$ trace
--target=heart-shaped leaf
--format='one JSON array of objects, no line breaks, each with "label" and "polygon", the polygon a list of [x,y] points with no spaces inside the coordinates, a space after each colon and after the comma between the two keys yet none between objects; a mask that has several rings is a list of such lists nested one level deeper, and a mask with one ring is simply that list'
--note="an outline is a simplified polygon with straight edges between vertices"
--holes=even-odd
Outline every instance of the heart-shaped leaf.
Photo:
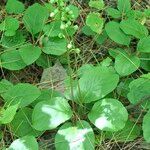
[{"label": "heart-shaped leaf", "polygon": [[24,46],[21,48],[19,50],[20,55],[22,59],[25,63],[27,65],[29,65],[36,61],[40,56],[41,54],[41,49],[38,47],[32,46],[34,45],[29,44],[29,45]]},{"label": "heart-shaped leaf", "polygon": [[134,72],[139,68],[140,64],[140,59],[137,57],[133,55],[130,55],[123,53],[120,52],[120,54],[116,56],[115,61],[115,68],[118,73],[122,76],[126,76],[129,75]]},{"label": "heart-shaped leaf", "polygon": [[10,124],[11,130],[16,136],[21,137],[28,135],[31,135],[36,137],[40,135],[41,135],[42,132],[35,130],[32,126],[32,109],[26,107],[21,109],[16,113],[16,114],[14,118]]},{"label": "heart-shaped leaf", "polygon": [[104,26],[104,21],[102,17],[101,18],[99,13],[91,13],[89,14],[88,15],[86,19],[86,22],[87,26],[88,26],[95,32],[99,34],[102,32],[103,24]]},{"label": "heart-shaped leaf", "polygon": [[72,113],[71,108],[66,99],[65,99],[61,97],[57,97],[46,101],[39,102],[35,107],[33,111],[32,117],[33,127],[37,130],[41,131],[54,129],[62,123],[70,119],[72,115]]},{"label": "heart-shaped leaf", "polygon": [[41,4],[36,3],[26,9],[23,19],[24,24],[26,28],[30,33],[34,35],[40,32],[41,31],[42,31],[44,24],[48,17],[48,11],[46,7],[39,5]]},{"label": "heart-shaped leaf", "polygon": [[7,13],[12,14],[18,14],[23,12],[25,8],[23,3],[17,0],[8,0],[6,5],[6,9]]},{"label": "heart-shaped leaf", "polygon": [[32,149],[37,150],[39,149],[38,144],[36,140],[33,136],[25,136],[23,137],[13,141],[8,149],[9,150],[34,150]]},{"label": "heart-shaped leaf", "polygon": [[27,83],[18,83],[18,84],[10,88],[7,92],[2,95],[2,97],[5,99],[3,100],[9,104],[13,105],[14,104],[18,104],[19,102],[19,107],[23,107],[27,106],[39,97],[41,93],[39,89],[35,86]]},{"label": "heart-shaped leaf", "polygon": [[125,125],[128,118],[128,114],[126,109],[125,108],[122,103],[115,99],[109,98],[105,98],[107,99],[104,99],[95,103],[92,109],[88,115],[89,120],[99,129],[104,131],[108,131],[115,132],[120,130],[124,128]]},{"label": "heart-shaped leaf", "polygon": [[70,123],[66,123],[60,127],[55,137],[55,144],[56,150],[62,150],[62,146],[65,150],[78,150],[76,149],[85,150],[94,150],[95,144],[94,146],[95,140],[94,133],[91,127],[86,121],[81,120],[77,122],[76,125],[74,125]]}]

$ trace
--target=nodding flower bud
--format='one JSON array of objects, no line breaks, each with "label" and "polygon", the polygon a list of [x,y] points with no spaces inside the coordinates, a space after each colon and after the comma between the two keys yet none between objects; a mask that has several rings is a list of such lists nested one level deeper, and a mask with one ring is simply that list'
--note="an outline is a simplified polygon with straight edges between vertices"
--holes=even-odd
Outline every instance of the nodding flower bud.
[{"label": "nodding flower bud", "polygon": [[65,23],[69,26],[71,25],[71,21],[67,21],[69,22]]},{"label": "nodding flower bud", "polygon": [[66,19],[63,15],[61,18],[62,21],[65,21]]},{"label": "nodding flower bud", "polygon": [[60,27],[60,29],[64,30],[66,27],[66,25],[62,23]]},{"label": "nodding flower bud", "polygon": [[55,15],[54,11],[53,13],[52,11],[50,14],[50,17],[54,17]]},{"label": "nodding flower bud", "polygon": [[78,55],[80,53],[80,49],[78,48],[74,49],[74,50]]},{"label": "nodding flower bud", "polygon": [[73,28],[76,30],[79,28],[78,25],[75,25]]},{"label": "nodding flower bud", "polygon": [[66,37],[63,35],[65,34],[59,33],[58,37],[61,38]]},{"label": "nodding flower bud", "polygon": [[73,46],[70,42],[67,46],[68,49],[71,49]]}]

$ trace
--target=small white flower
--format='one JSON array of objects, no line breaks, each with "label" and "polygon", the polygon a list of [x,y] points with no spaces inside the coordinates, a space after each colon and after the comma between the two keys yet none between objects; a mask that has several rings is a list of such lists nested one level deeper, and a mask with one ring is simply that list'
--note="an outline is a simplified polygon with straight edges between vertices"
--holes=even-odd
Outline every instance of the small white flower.
[{"label": "small white flower", "polygon": [[73,46],[70,42],[67,46],[68,49],[71,49]]},{"label": "small white flower", "polygon": [[50,12],[50,17],[54,17],[55,15],[55,13],[53,11],[51,14]]},{"label": "small white flower", "polygon": [[65,24],[61,24],[60,29],[64,30],[66,27],[66,25]]},{"label": "small white flower", "polygon": [[78,48],[77,47],[74,51],[78,54],[80,53],[80,49]]}]

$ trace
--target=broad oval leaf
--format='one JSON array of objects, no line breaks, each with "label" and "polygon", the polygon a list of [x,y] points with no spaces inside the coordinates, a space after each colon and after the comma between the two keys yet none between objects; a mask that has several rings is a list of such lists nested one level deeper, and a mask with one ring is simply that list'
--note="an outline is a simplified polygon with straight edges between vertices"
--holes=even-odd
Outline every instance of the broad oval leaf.
[{"label": "broad oval leaf", "polygon": [[62,30],[60,29],[61,23],[60,21],[54,21],[50,23],[45,25],[43,29],[44,32],[46,36],[51,37],[55,37],[59,35],[61,32],[62,34]]},{"label": "broad oval leaf", "polygon": [[44,24],[48,17],[48,11],[46,7],[39,5],[41,4],[36,3],[31,6],[26,9],[23,19],[24,24],[27,30],[32,34],[33,34],[33,35],[38,33],[42,31]]},{"label": "broad oval leaf", "polygon": [[74,97],[76,102],[81,103],[89,103],[93,101],[95,101],[104,97],[115,89],[119,81],[119,76],[112,70],[108,67],[102,66],[97,66],[99,67],[94,67],[90,69],[92,70],[87,70],[87,71],[83,73],[82,77],[80,78],[78,82],[79,82],[75,88],[74,93]]},{"label": "broad oval leaf", "polygon": [[126,76],[129,75],[134,72],[139,68],[140,64],[140,59],[137,57],[133,55],[130,55],[123,53],[120,52],[120,54],[116,56],[115,61],[115,68],[118,73],[122,76]]},{"label": "broad oval leaf", "polygon": [[94,133],[90,125],[85,121],[81,120],[77,122],[76,125],[74,125],[71,123],[66,123],[60,127],[55,137],[55,144],[56,150],[62,150],[62,146],[64,150],[94,150],[95,144],[95,140]]},{"label": "broad oval leaf", "polygon": [[3,36],[2,39],[2,43],[3,47],[8,48],[14,47],[19,45],[23,45],[26,39],[26,36],[25,36],[23,31],[19,31],[17,30],[14,36]]},{"label": "broad oval leaf", "polygon": [[25,136],[23,137],[13,141],[8,149],[9,150],[38,150],[39,148],[38,144],[36,140],[33,136]]},{"label": "broad oval leaf", "polygon": [[10,50],[5,52],[0,56],[1,62],[2,67],[7,69],[10,70],[18,70],[22,69],[26,67],[26,65],[22,59],[20,55],[18,50]]},{"label": "broad oval leaf", "polygon": [[150,71],[150,53],[142,53],[139,55],[141,62],[141,66],[144,70],[149,71]]},{"label": "broad oval leaf", "polygon": [[16,32],[16,31],[19,27],[19,21],[17,19],[10,16],[6,17],[4,21],[0,24],[1,28],[0,26],[0,30],[5,31],[5,36],[14,36]]},{"label": "broad oval leaf", "polygon": [[121,21],[120,26],[120,27],[126,34],[131,35],[139,39],[143,38],[147,36],[148,36],[148,31],[146,27],[138,22],[137,20],[132,19],[129,19]]},{"label": "broad oval leaf", "polygon": [[140,101],[143,101],[143,103],[141,102],[141,105],[145,108],[150,108],[150,79],[142,77],[143,78],[139,78],[132,81],[129,86],[130,90],[127,96],[128,96],[129,101],[133,104],[136,104],[140,102]]},{"label": "broad oval leaf", "polygon": [[150,109],[144,117],[143,120],[143,125],[142,125],[144,140],[145,138],[146,142],[150,143]]},{"label": "broad oval leaf", "polygon": [[4,101],[8,104],[12,104],[10,105],[17,104],[19,103],[19,107],[24,107],[29,105],[30,104],[39,97],[41,93],[39,89],[35,86],[27,83],[18,83],[18,84],[10,88],[7,92],[2,95],[2,96],[4,99]]},{"label": "broad oval leaf", "polygon": [[119,11],[123,14],[129,12],[131,9],[131,4],[130,0],[117,0],[117,7]]},{"label": "broad oval leaf", "polygon": [[2,108],[0,112],[0,124],[6,124],[10,123],[13,119],[15,115],[18,108],[18,104],[15,105],[7,107],[9,108],[4,109]]},{"label": "broad oval leaf", "polygon": [[90,0],[89,5],[91,7],[95,8],[99,10],[102,10],[104,8],[104,4],[105,5],[103,0]]},{"label": "broad oval leaf", "polygon": [[106,10],[107,14],[113,18],[121,18],[121,13],[116,9],[109,7],[111,8],[107,8]]},{"label": "broad oval leaf", "polygon": [[66,39],[62,38],[55,37],[51,38],[44,38],[43,41],[43,49],[42,49],[44,53],[54,55],[59,55],[57,56],[64,54],[67,50],[67,43]]},{"label": "broad oval leaf", "polygon": [[54,129],[62,123],[68,120],[72,117],[72,113],[71,108],[66,99],[65,99],[61,97],[57,97],[46,101],[39,102],[35,107],[33,111],[32,117],[33,127],[37,130],[41,131]]},{"label": "broad oval leaf", "polygon": [[140,40],[137,46],[137,50],[140,52],[146,53],[150,53],[150,36],[149,36],[147,37],[146,37]]},{"label": "broad oval leaf", "polygon": [[25,63],[27,65],[29,65],[36,61],[40,56],[41,54],[41,49],[38,47],[34,46],[30,44],[25,46],[24,46],[19,49],[19,52],[22,59]]},{"label": "broad oval leaf", "polygon": [[108,22],[105,27],[105,29],[110,39],[119,44],[126,45],[128,46],[130,43],[131,38],[123,32],[120,28],[120,24],[114,21],[110,21],[112,22]]},{"label": "broad oval leaf", "polygon": [[102,32],[102,27],[103,29],[104,22],[103,18],[101,18],[99,13],[92,13],[88,14],[88,15],[86,19],[86,25],[90,27],[93,31],[99,34]]},{"label": "broad oval leaf", "polygon": [[11,130],[16,136],[21,137],[28,135],[31,135],[36,137],[42,134],[42,132],[35,130],[32,126],[32,115],[31,115],[33,111],[32,110],[32,109],[26,107],[24,108],[19,110],[16,114],[14,118],[10,124]]},{"label": "broad oval leaf", "polygon": [[107,99],[102,99],[102,100],[95,103],[92,109],[88,115],[89,120],[99,129],[104,131],[108,131],[115,132],[120,130],[124,128],[125,125],[128,118],[128,114],[126,109],[125,108],[122,103],[115,99],[109,98],[105,98]]},{"label": "broad oval leaf", "polygon": [[6,79],[2,79],[0,82],[0,94],[4,94],[9,88],[13,87],[13,84],[7,80]]},{"label": "broad oval leaf", "polygon": [[23,12],[25,8],[23,3],[17,0],[8,0],[6,5],[6,9],[7,13],[12,14],[18,14]]}]

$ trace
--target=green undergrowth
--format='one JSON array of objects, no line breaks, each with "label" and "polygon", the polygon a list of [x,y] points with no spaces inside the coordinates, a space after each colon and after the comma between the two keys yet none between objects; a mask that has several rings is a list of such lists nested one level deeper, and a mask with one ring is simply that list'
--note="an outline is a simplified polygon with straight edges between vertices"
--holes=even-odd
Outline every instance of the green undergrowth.
[{"label": "green undergrowth", "polygon": [[24,2],[17,0],[7,0],[6,4],[1,6],[0,27],[0,67],[1,71],[0,92],[0,149],[15,150],[45,150],[50,149],[63,150],[97,150],[118,149],[122,150],[131,149],[143,149],[139,143],[144,143],[150,147],[150,63],[150,37],[149,35],[150,9],[143,7],[139,8],[128,0],[116,0],[113,6],[102,0],[93,0],[82,2],[78,1],[56,0],[33,2],[32,4],[28,1]]}]

